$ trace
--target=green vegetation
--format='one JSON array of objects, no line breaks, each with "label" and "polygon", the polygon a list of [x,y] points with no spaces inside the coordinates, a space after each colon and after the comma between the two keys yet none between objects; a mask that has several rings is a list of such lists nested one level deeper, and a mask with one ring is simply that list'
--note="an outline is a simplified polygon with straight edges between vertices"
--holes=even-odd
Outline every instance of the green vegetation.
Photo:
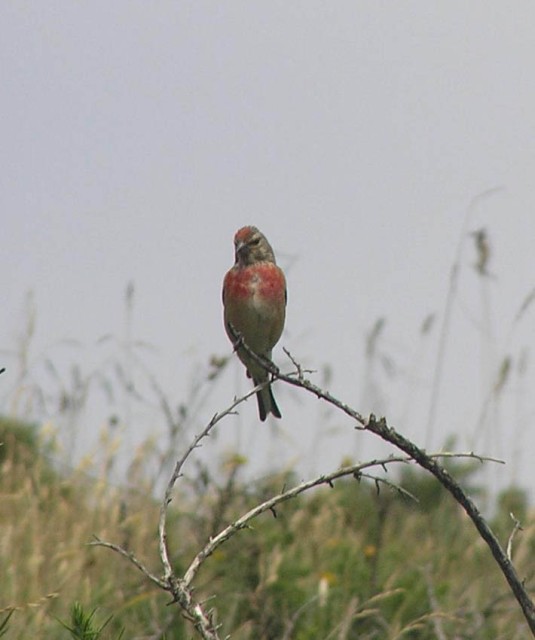
[{"label": "green vegetation", "polygon": [[[87,455],[76,469],[65,470],[50,462],[54,447],[44,442],[35,425],[0,416],[0,638],[67,640],[194,640],[196,631],[175,604],[126,559],[110,549],[90,545],[97,537],[135,554],[155,576],[163,573],[158,550],[158,525],[162,485],[169,478],[177,456],[188,446],[187,436],[200,421],[198,413],[227,359],[215,358],[192,382],[190,395],[176,410],[138,355],[140,344],[127,333],[123,340],[101,339],[98,346],[112,349],[89,374],[74,365],[69,375],[60,376],[48,356],[44,361],[49,375],[47,392],[33,382],[29,354],[36,320],[31,306],[18,357],[19,381],[11,411],[16,415],[44,415],[31,407],[53,397],[58,413],[57,427],[75,435],[94,389],[110,399],[109,427],[99,440],[98,461]],[[243,640],[524,640],[531,636],[519,606],[485,544],[464,512],[436,480],[413,465],[402,465],[396,470],[388,465],[388,478],[418,498],[416,503],[395,490],[350,478],[317,488],[258,517],[250,528],[238,532],[207,558],[196,577],[194,596],[220,623],[220,637]],[[218,470],[191,458],[174,492],[167,519],[168,542],[175,574],[180,577],[209,539],[251,508],[297,483],[292,474],[246,481],[246,458],[229,455]],[[524,489],[513,485],[493,500],[486,494],[479,473],[481,464],[473,459],[450,458],[442,463],[493,517],[491,524],[503,547],[511,546],[515,566],[528,587],[533,579],[535,524]],[[159,407],[168,430],[165,451],[150,441],[133,453],[126,475],[128,485],[118,486],[109,479],[117,461],[117,398],[123,398],[125,415],[144,403],[137,384],[141,381],[150,391],[151,403]],[[479,419],[478,432],[485,427],[515,366],[520,383],[526,367],[524,350],[517,356],[504,355],[499,370],[488,373],[491,386]],[[433,384],[427,431],[433,430],[461,253],[461,241],[452,273]],[[380,390],[380,365],[392,372],[392,359],[381,342],[384,320],[379,320],[368,337],[366,348],[368,387]],[[488,254],[482,229],[475,235],[478,254],[476,268],[485,300]],[[129,285],[125,296],[127,325],[131,327],[134,285]],[[532,291],[523,302],[515,323],[534,300]],[[422,324],[422,342],[430,332],[433,315]],[[513,436],[521,447],[520,429],[513,424]]]},{"label": "green vegetation", "polygon": [[[258,518],[250,529],[239,532],[207,559],[196,580],[196,598],[210,600],[222,626],[221,635],[230,634],[233,640],[412,639],[458,638],[484,640],[514,640],[529,637],[521,612],[486,547],[462,511],[431,477],[404,465],[399,482],[422,500],[419,505],[388,489],[355,480],[338,481],[333,488],[319,488],[300,499],[293,500]],[[194,630],[174,604],[126,560],[110,550],[88,545],[97,536],[134,552],[154,573],[160,574],[157,538],[159,502],[145,492],[111,485],[106,477],[89,478],[85,469],[65,474],[55,471],[47,461],[32,426],[3,419],[0,424],[3,445],[0,460],[0,634],[10,639],[45,638],[49,639],[194,638]],[[256,484],[239,482],[242,461],[224,466],[228,477],[219,484],[204,471],[204,491],[176,495],[169,512],[169,540],[177,573],[186,566],[209,536],[260,501],[295,482],[292,477],[272,477]],[[525,495],[515,487],[498,497],[493,525],[505,547],[513,526],[509,512],[523,519],[524,530],[513,539],[514,560],[522,576],[529,570],[535,547],[535,527],[529,524]],[[478,478],[473,462],[450,461],[450,470],[475,492]]]}]

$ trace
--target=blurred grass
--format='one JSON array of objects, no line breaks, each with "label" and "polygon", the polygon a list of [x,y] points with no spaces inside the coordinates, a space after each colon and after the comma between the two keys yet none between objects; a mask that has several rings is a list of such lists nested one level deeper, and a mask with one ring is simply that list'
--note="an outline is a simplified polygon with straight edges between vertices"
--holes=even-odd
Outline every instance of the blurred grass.
[{"label": "blurred grass", "polygon": [[[125,335],[102,337],[95,346],[102,362],[88,372],[75,364],[67,374],[57,368],[52,357],[32,355],[37,312],[30,292],[13,365],[20,372],[4,406],[15,415],[52,420],[51,426],[71,435],[66,454],[71,458],[91,395],[98,391],[109,403],[109,426],[100,437],[97,460],[88,453],[77,468],[64,470],[49,462],[56,442],[44,443],[35,424],[0,416],[0,638],[70,639],[72,628],[99,639],[188,639],[196,636],[177,608],[134,567],[109,549],[88,546],[95,536],[133,551],[156,575],[160,573],[157,536],[159,486],[168,475],[214,385],[227,360],[216,357],[192,379],[190,396],[176,408],[138,354],[151,347],[133,337],[134,287],[130,282],[125,291]],[[230,634],[233,640],[398,640],[523,640],[530,637],[519,608],[489,552],[464,513],[435,480],[414,467],[404,466],[398,475],[401,485],[420,499],[417,505],[396,493],[354,480],[338,481],[333,489],[320,488],[265,515],[223,545],[206,561],[196,580],[195,598],[208,600],[221,624],[220,637]],[[239,515],[297,481],[291,473],[247,482],[241,479],[246,458],[230,455],[219,465],[196,460],[192,475],[182,478],[169,510],[168,533],[174,569],[179,576],[206,541]],[[426,437],[431,442],[439,401],[453,306],[462,267],[466,273],[465,242],[471,237],[477,253],[468,259],[481,287],[480,323],[486,398],[472,438],[490,437],[489,419],[497,423],[496,410],[512,372],[516,370],[521,403],[529,352],[495,354],[489,337],[493,319],[488,290],[492,275],[488,237],[483,227],[469,233],[476,202],[495,191],[490,189],[470,202],[452,267],[432,385]],[[534,582],[535,522],[524,489],[513,485],[493,498],[481,487],[480,463],[449,459],[447,467],[493,516],[492,527],[505,548],[514,526],[511,513],[524,525],[512,542],[514,563],[529,589]],[[420,384],[423,355],[430,349],[429,336],[438,316],[431,312],[421,326],[421,341],[411,367],[400,365],[384,340],[385,318],[378,319],[367,338],[362,397],[365,402],[379,408],[389,398],[392,381],[405,375],[408,387],[404,424]],[[167,426],[167,441],[163,450],[150,440],[130,455],[125,487],[110,481],[119,457],[117,424],[129,425],[136,407],[159,407],[159,421]],[[515,461],[521,459],[526,421],[517,406],[511,437],[516,444]],[[531,290],[517,313],[510,334],[531,305],[535,295]],[[45,387],[35,370],[46,370]]]},{"label": "blurred grass", "polygon": [[[512,640],[530,637],[520,612],[488,550],[458,506],[432,479],[411,467],[404,467],[400,483],[422,499],[418,505],[393,492],[353,480],[338,481],[333,489],[323,488],[277,508],[277,517],[266,513],[253,523],[253,528],[239,533],[208,558],[197,579],[195,596],[200,599],[216,596],[211,602],[222,625],[221,636],[239,640],[282,639],[413,639],[456,638],[486,640]],[[107,624],[100,637],[148,638],[194,638],[192,628],[183,620],[177,606],[168,606],[169,597],[155,588],[132,566],[110,550],[88,546],[94,535],[132,550],[154,573],[159,573],[157,546],[158,502],[147,492],[114,486],[104,477],[91,478],[80,469],[61,474],[51,466],[33,425],[0,418],[0,551],[0,624],[13,611],[6,625],[6,638],[68,638],[69,633],[60,621],[68,621],[75,602]],[[292,476],[267,478],[255,484],[239,482],[239,465],[226,462],[226,477],[219,483],[205,474],[204,491],[174,496],[169,519],[169,540],[175,568],[179,575],[209,536],[249,508],[296,480]],[[511,510],[522,519],[524,530],[513,541],[514,560],[521,574],[529,579],[535,545],[535,524],[527,509],[525,493],[514,487],[498,496],[494,526],[504,546],[512,529]],[[450,461],[451,471],[476,493],[475,467],[472,462]]]}]

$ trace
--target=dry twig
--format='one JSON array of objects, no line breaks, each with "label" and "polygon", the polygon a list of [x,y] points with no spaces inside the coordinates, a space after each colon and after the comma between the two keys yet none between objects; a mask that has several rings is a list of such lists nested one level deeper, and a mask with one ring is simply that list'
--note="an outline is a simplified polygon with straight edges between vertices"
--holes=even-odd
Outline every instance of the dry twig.
[{"label": "dry twig", "polygon": [[279,380],[308,391],[339,409],[355,421],[354,428],[371,432],[403,451],[405,455],[378,459],[345,467],[300,484],[269,499],[250,510],[210,539],[194,558],[181,579],[176,576],[171,565],[167,541],[167,513],[175,484],[182,474],[183,466],[194,451],[224,417],[235,413],[236,407],[272,381],[270,380],[257,386],[241,398],[237,399],[225,410],[215,415],[201,433],[197,435],[177,463],[167,485],[160,510],[159,525],[159,553],[163,568],[163,577],[159,578],[150,571],[130,552],[114,544],[97,540],[91,544],[109,548],[117,552],[130,561],[156,585],[172,594],[172,602],[178,603],[184,614],[204,640],[221,640],[211,611],[207,611],[204,603],[197,602],[192,595],[192,583],[203,563],[216,549],[239,531],[248,527],[251,520],[268,511],[276,515],[275,507],[317,486],[326,485],[333,486],[333,482],[341,477],[369,478],[379,485],[384,484],[409,497],[415,498],[405,490],[382,477],[374,476],[363,471],[375,467],[385,468],[392,463],[416,463],[433,474],[465,510],[487,544],[521,607],[530,628],[535,637],[535,609],[511,562],[510,552],[513,536],[520,527],[517,521],[509,540],[507,554],[501,547],[495,536],[475,505],[444,467],[437,462],[437,458],[462,457],[472,457],[482,462],[488,460],[503,462],[471,453],[442,453],[428,454],[389,426],[384,418],[377,420],[372,414],[367,420],[357,411],[306,379],[303,370],[296,360],[285,350],[295,368],[294,372],[285,375],[272,363],[257,356],[236,333],[236,345],[242,348],[271,374],[273,380]]},{"label": "dry twig", "polygon": [[445,468],[441,466],[423,450],[388,425],[385,418],[377,419],[372,413],[366,421],[362,415],[324,390],[294,372],[289,374],[283,374],[276,366],[255,354],[242,340],[243,349],[270,373],[273,379],[282,381],[305,390],[333,405],[355,420],[357,424],[355,428],[371,432],[403,451],[420,466],[434,475],[464,509],[488,547],[501,570],[521,608],[533,636],[535,637],[535,607],[507,554],[472,500],[467,496],[458,483]]}]

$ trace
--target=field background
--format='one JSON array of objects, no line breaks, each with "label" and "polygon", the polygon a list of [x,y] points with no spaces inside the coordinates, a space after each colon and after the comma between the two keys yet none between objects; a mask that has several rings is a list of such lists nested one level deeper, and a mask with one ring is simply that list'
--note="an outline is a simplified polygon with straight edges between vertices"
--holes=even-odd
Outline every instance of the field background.
[{"label": "field background", "polygon": [[[269,240],[289,285],[286,325],[273,359],[283,372],[293,366],[282,350],[287,347],[315,383],[366,416],[373,413],[426,451],[472,451],[505,463],[453,457],[445,461],[506,545],[515,526],[511,513],[523,525],[512,541],[513,560],[528,589],[533,591],[535,406],[533,352],[535,329],[535,84],[533,80],[535,3],[319,0],[244,2],[109,0],[0,1],[0,65],[2,76],[0,179],[1,230],[0,403],[0,637],[12,639],[193,639],[193,628],[141,572],[111,550],[90,545],[95,537],[125,546],[160,576],[157,536],[159,506],[175,462],[210,420],[251,388],[222,327],[221,284],[233,261],[233,235],[242,225],[255,224]],[[436,483],[413,467],[391,465],[375,472],[415,494],[418,503],[372,481],[349,479],[310,492],[263,515],[208,557],[195,581],[196,594],[215,610],[224,637],[253,640],[351,639],[524,640],[528,637],[519,609],[473,525]],[[260,500],[341,466],[397,453],[329,405],[278,380],[273,387],[284,419],[259,426],[253,398],[220,423],[188,459],[170,504],[168,533],[173,565],[179,575],[210,536]]]},{"label": "field background", "polygon": [[[514,640],[529,637],[519,608],[489,552],[464,513],[436,481],[414,467],[401,466],[386,476],[418,498],[418,504],[395,490],[362,480],[340,480],[331,488],[318,488],[259,517],[250,529],[239,532],[206,561],[196,581],[196,598],[210,598],[224,634],[241,639],[367,639],[378,638]],[[169,606],[168,595],[157,590],[134,567],[111,550],[89,545],[95,536],[133,551],[154,573],[160,574],[157,539],[161,476],[171,469],[172,459],[161,454],[150,439],[130,461],[122,484],[114,479],[117,437],[110,425],[101,431],[99,459],[87,457],[74,469],[58,468],[55,435],[12,417],[0,419],[0,562],[2,569],[1,612],[6,638],[193,638],[195,634],[176,606]],[[300,481],[292,470],[251,480],[247,457],[235,454],[204,461],[191,457],[184,477],[179,480],[169,514],[168,529],[173,565],[179,576],[208,538],[253,506]],[[513,529],[511,511],[524,525],[513,540],[514,562],[529,582],[535,543],[535,524],[525,491],[512,485],[497,495],[489,495],[482,481],[480,461],[453,458],[445,465],[489,515],[504,547]]]}]

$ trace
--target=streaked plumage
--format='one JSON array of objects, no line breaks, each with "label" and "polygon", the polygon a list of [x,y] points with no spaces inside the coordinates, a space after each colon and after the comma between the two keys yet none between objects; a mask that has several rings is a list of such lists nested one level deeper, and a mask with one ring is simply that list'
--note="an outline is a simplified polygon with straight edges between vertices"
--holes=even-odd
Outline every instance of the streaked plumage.
[{"label": "streaked plumage", "polygon": [[[223,287],[224,321],[227,334],[233,343],[234,339],[229,329],[229,322],[241,334],[246,344],[257,354],[271,360],[272,350],[282,334],[285,319],[286,297],[286,282],[282,270],[277,266],[273,250],[264,235],[255,226],[246,226],[237,231],[234,238],[235,254],[235,263],[225,276]],[[257,393],[260,420],[264,421],[269,413],[280,419],[281,414],[273,396],[271,385]],[[268,373],[242,349],[237,349],[238,356],[247,369],[247,373],[256,385],[268,379]]]}]

